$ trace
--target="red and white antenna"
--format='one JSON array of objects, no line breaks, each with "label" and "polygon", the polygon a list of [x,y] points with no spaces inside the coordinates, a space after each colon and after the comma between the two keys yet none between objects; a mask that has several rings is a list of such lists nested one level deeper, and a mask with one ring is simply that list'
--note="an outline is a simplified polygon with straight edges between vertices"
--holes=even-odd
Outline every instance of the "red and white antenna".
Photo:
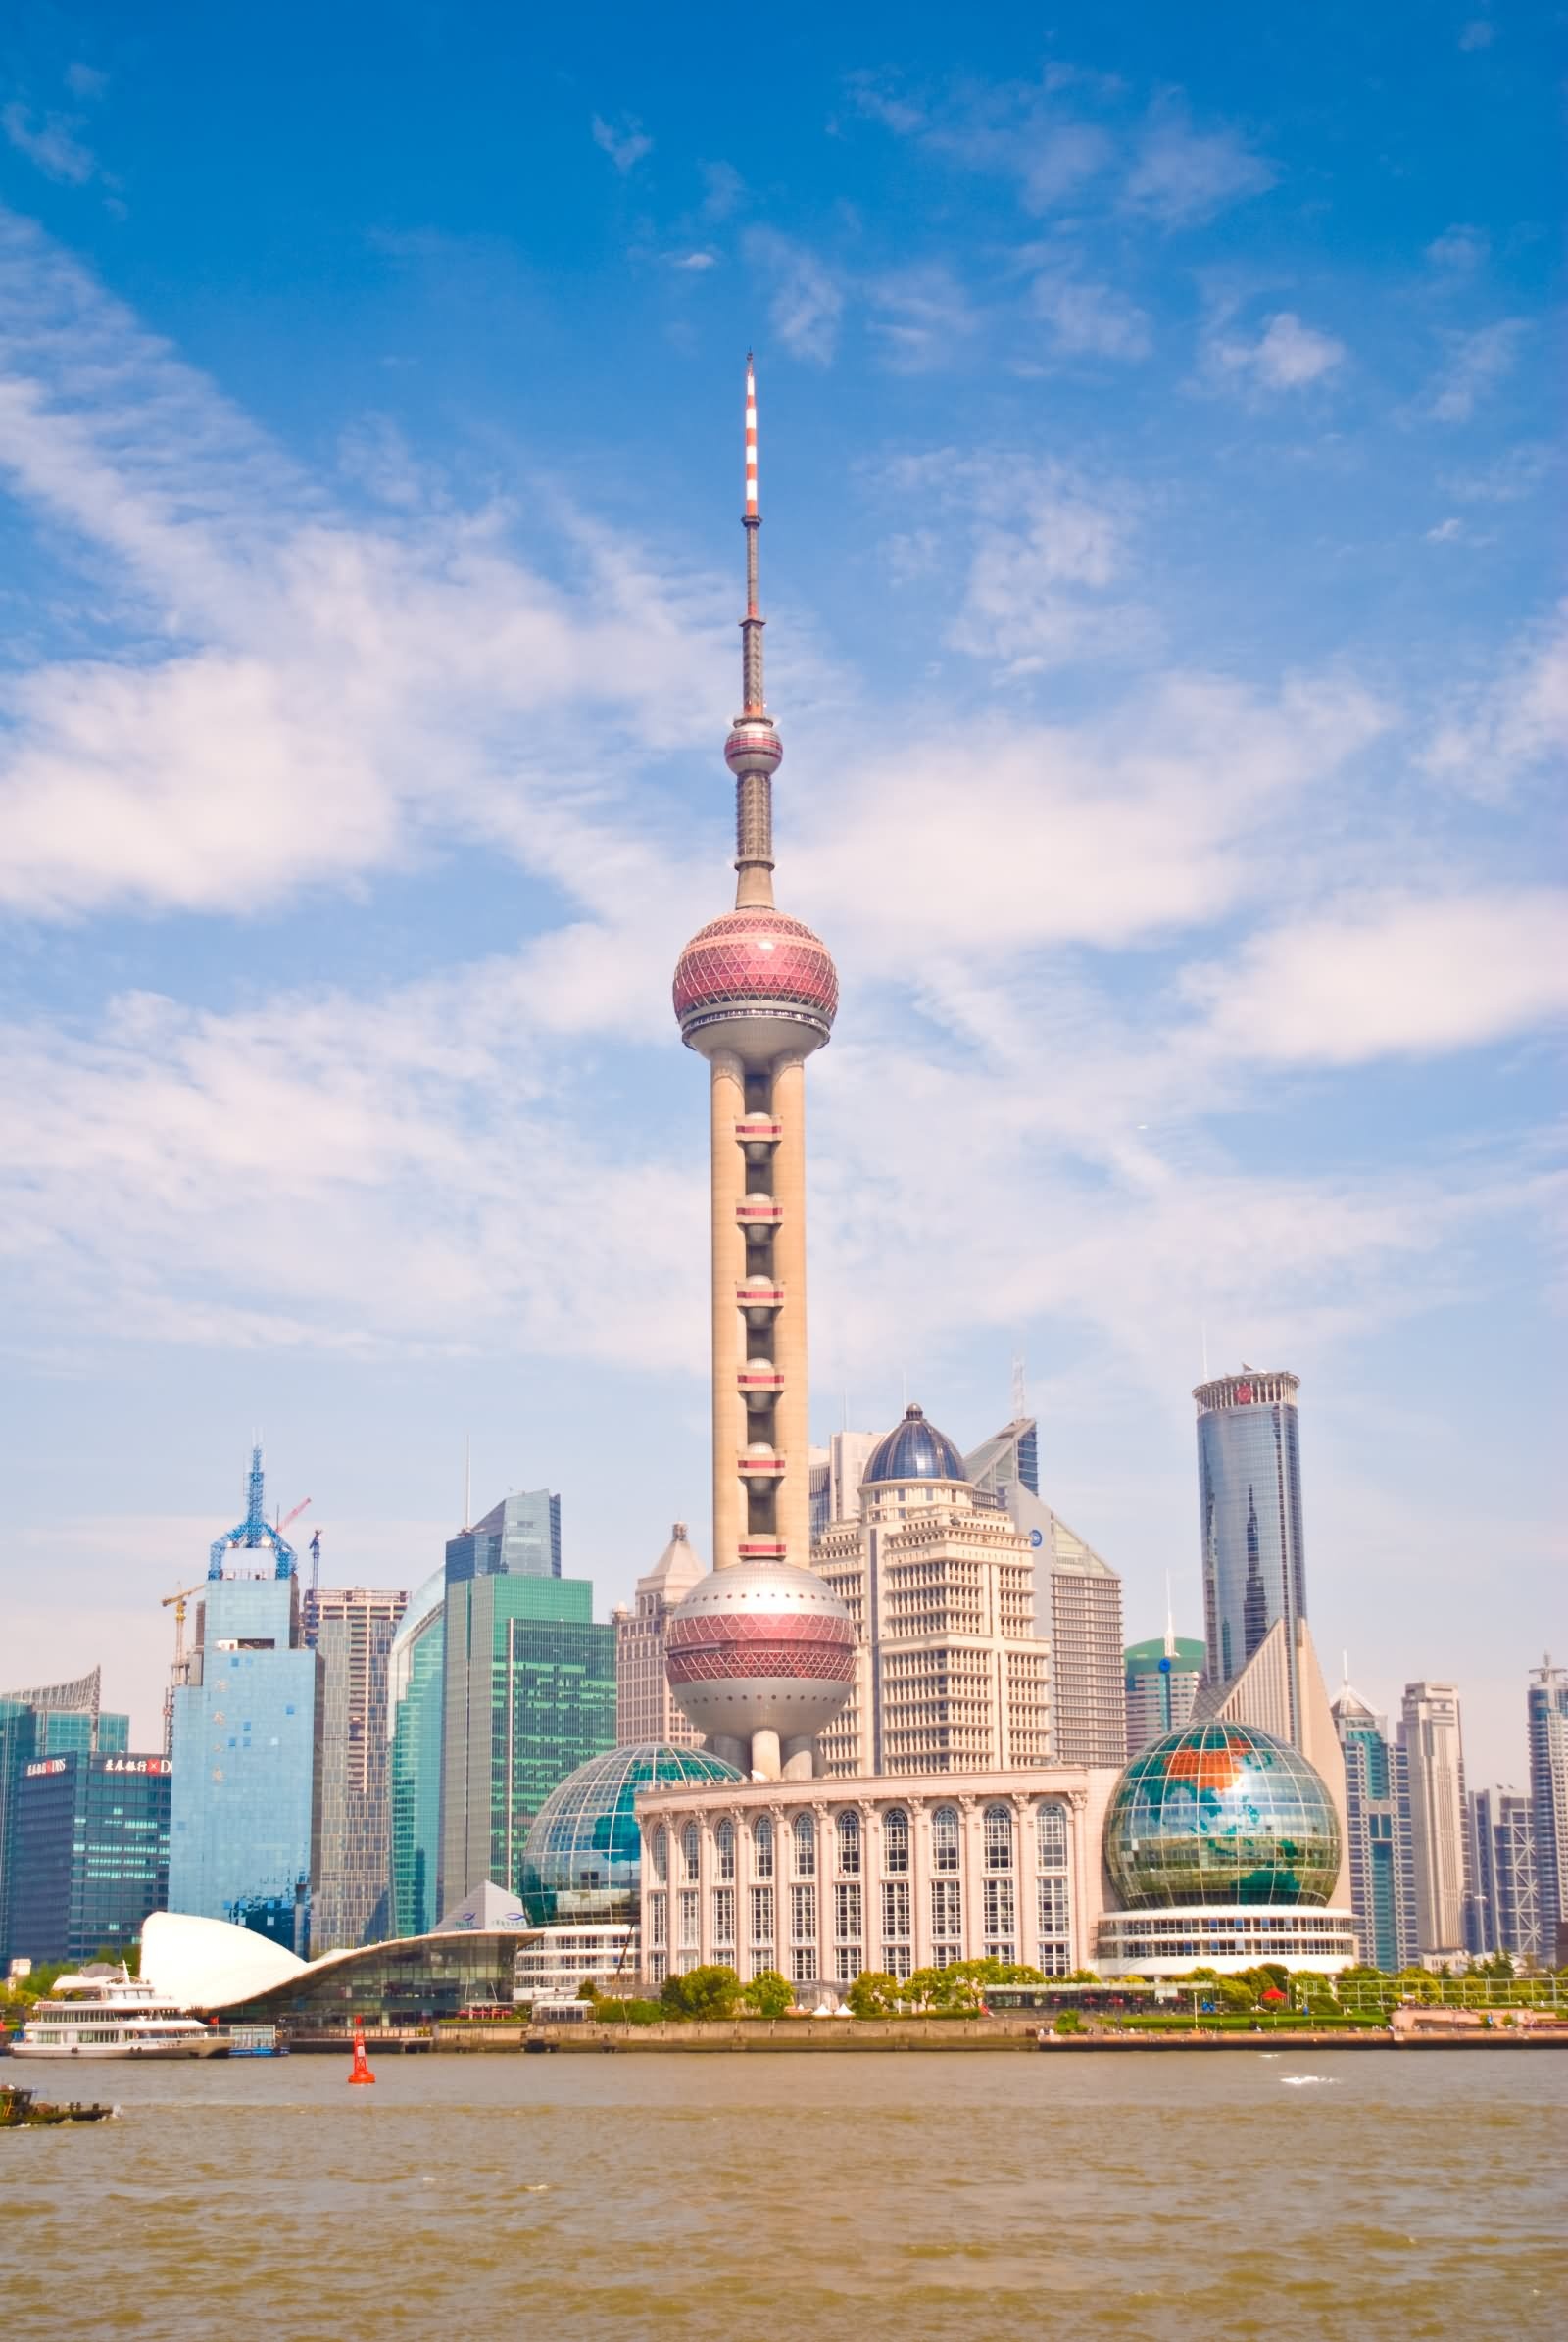
[{"label": "red and white antenna", "polygon": [[753,353],[748,352],[746,366],[745,451],[745,516],[748,522],[760,520],[758,489],[757,403]]}]

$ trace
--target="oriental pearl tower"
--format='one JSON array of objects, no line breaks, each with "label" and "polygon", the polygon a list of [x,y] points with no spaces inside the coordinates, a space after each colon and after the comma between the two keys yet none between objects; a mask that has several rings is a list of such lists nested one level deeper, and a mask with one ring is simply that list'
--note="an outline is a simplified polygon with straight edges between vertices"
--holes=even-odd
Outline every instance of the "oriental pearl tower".
[{"label": "oriental pearl tower", "polygon": [[672,997],[683,1042],[710,1063],[713,1569],[683,1601],[666,1632],[666,1668],[673,1696],[715,1752],[759,1779],[808,1778],[814,1769],[814,1737],[841,1708],[853,1680],[856,1636],[847,1609],[809,1567],[806,1292],[805,1063],[829,1039],[838,1000],[835,964],[818,937],[774,905],[770,789],[783,750],[764,702],[755,375],[749,354],[746,378],[746,613],[741,622],[743,704],[724,747],[737,789],[736,907],[703,927],[679,956]]}]

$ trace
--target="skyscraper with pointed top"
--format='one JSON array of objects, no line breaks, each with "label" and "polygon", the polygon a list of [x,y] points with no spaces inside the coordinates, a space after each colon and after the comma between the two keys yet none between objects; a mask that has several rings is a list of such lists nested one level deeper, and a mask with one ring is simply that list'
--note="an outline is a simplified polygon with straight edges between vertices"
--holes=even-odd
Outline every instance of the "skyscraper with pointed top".
[{"label": "skyscraper with pointed top", "polygon": [[846,1611],[809,1568],[809,1479],[806,1292],[806,1059],[829,1040],[838,1003],[837,975],[828,950],[807,925],[778,909],[773,899],[772,781],[784,752],[765,701],[760,584],[756,386],[751,354],[746,368],[746,606],[742,628],[742,705],[724,748],[736,784],[736,904],[694,936],[677,962],[672,997],[682,1040],[710,1065],[710,1147],[713,1570],[688,1594],[669,1629],[666,1672],[677,1702],[717,1753],[766,1778],[811,1774],[814,1736],[842,1704],[854,1668],[854,1633]]}]

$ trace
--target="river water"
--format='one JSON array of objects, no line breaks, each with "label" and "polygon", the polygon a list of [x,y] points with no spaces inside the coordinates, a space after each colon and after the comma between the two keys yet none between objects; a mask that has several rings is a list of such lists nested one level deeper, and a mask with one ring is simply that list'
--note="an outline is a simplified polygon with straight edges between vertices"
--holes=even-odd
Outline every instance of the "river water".
[{"label": "river water", "polygon": [[382,2057],[374,2089],[348,2089],[338,2057],[72,2073],[70,2089],[120,2102],[122,2120],[89,2129],[0,2133],[0,2332],[8,2342],[124,2334],[159,2342],[404,2342],[404,2337],[681,2337],[681,2342],[921,2342],[922,2337],[1133,2337],[1138,2342],[1420,2341],[1525,2342],[1568,2330],[1563,2174],[1568,2138],[1568,2053],[1342,2054],[1286,2050],[1276,2055],[1061,2056],[1023,2054]]}]

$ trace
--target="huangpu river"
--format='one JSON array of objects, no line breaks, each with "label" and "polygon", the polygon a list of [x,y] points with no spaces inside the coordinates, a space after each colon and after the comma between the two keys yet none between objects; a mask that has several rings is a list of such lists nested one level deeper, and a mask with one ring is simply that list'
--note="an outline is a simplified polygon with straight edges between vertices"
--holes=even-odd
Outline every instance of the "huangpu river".
[{"label": "huangpu river", "polygon": [[683,2342],[921,2342],[922,2337],[1148,2337],[1148,2342],[1543,2337],[1563,2332],[1568,2290],[1562,2176],[1568,2138],[1568,2054],[1344,2054],[1284,2049],[1273,2055],[380,2056],[374,2089],[349,2089],[337,2056],[181,2067],[103,2066],[71,2076],[30,2069],[39,2095],[114,2098],[123,2119],[92,2128],[0,2132],[0,2329],[10,2342],[106,2335],[238,2342],[428,2342],[431,2336],[681,2337]]}]

